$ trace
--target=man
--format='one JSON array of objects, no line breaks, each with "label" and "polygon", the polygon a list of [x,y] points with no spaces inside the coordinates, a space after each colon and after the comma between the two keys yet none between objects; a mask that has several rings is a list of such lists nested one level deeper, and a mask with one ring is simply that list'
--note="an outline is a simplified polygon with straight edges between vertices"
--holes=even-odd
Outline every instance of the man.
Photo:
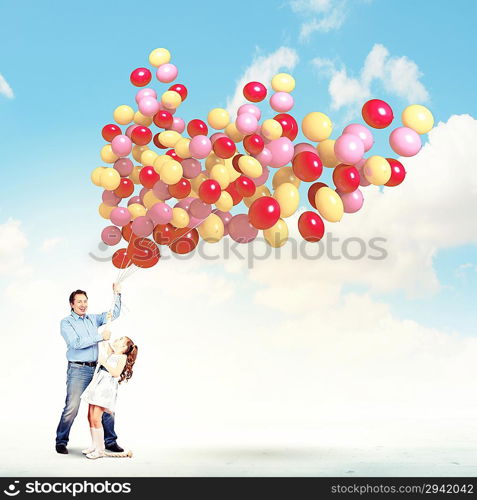
[{"label": "man", "polygon": [[[98,359],[98,342],[110,339],[110,331],[98,332],[98,328],[106,323],[108,319],[108,311],[101,314],[87,314],[88,304],[88,298],[86,292],[82,290],[72,292],[69,299],[71,314],[61,321],[61,335],[65,340],[68,348],[67,353],[68,364],[67,373],[67,393],[65,405],[56,433],[56,451],[61,454],[68,454],[67,445],[71,427],[79,409],[81,395],[92,379]],[[104,431],[106,449],[113,452],[120,452],[125,451],[116,443],[117,437],[114,430],[114,417],[110,414],[104,412],[102,420]],[[113,284],[113,291],[115,295],[115,303],[112,317],[113,321],[119,316],[121,308],[120,284]]]}]

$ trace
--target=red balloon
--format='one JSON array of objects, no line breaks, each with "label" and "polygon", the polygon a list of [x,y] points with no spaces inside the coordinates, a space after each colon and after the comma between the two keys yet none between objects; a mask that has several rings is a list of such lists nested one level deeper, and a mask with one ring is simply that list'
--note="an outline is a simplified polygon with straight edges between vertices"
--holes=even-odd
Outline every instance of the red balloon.
[{"label": "red balloon", "polygon": [[152,75],[149,69],[145,68],[138,68],[133,70],[130,76],[130,80],[133,85],[137,87],[143,87],[149,84],[152,78]]},{"label": "red balloon", "polygon": [[322,187],[326,187],[328,186],[324,183],[320,182],[316,182],[309,187],[308,192],[308,198],[309,202],[312,206],[312,207],[316,209],[315,198],[316,192]]},{"label": "red balloon", "polygon": [[235,170],[240,173],[242,173],[239,166],[239,161],[242,156],[245,156],[241,154],[236,154],[232,159],[232,165]]},{"label": "red balloon", "polygon": [[114,253],[112,257],[112,262],[115,267],[119,269],[124,269],[132,265],[132,261],[130,256],[128,255],[127,250],[126,248],[121,248]]},{"label": "red balloon", "polygon": [[111,142],[116,136],[121,134],[122,133],[120,127],[114,124],[108,124],[103,127],[102,132],[102,136],[106,141]]},{"label": "red balloon", "polygon": [[122,198],[127,198],[133,194],[134,190],[134,185],[133,181],[128,178],[121,178],[120,183],[120,185],[114,191],[114,193],[118,196]]},{"label": "red balloon", "polygon": [[253,180],[243,175],[242,175],[235,180],[235,186],[239,194],[244,197],[249,197],[254,195],[256,190],[256,186]]},{"label": "red balloon", "polygon": [[147,188],[152,189],[154,185],[160,178],[159,174],[156,172],[152,166],[144,166],[140,171],[139,175],[139,179],[142,185]]},{"label": "red balloon", "polygon": [[226,189],[226,190],[231,196],[233,201],[233,205],[236,205],[241,202],[243,197],[242,196],[237,189],[235,182],[233,182],[229,184],[229,185]]},{"label": "red balloon", "polygon": [[174,91],[178,93],[181,97],[182,102],[183,101],[187,98],[188,92],[187,88],[184,85],[180,84],[175,84],[170,87],[169,88],[170,91]]},{"label": "red balloon", "polygon": [[334,168],[333,173],[333,181],[337,189],[342,193],[350,193],[354,191],[359,188],[360,182],[360,175],[357,169],[353,166],[344,164],[340,164]]},{"label": "red balloon", "polygon": [[265,144],[263,139],[261,135],[257,134],[252,134],[247,136],[243,140],[243,145],[247,152],[251,155],[257,155],[263,151]]},{"label": "red balloon", "polygon": [[402,163],[395,159],[390,158],[386,158],[391,167],[391,176],[389,180],[385,185],[391,187],[396,186],[400,184],[404,181],[406,175],[406,171]]},{"label": "red balloon", "polygon": [[362,111],[362,115],[365,122],[370,126],[374,128],[380,129],[385,128],[390,125],[394,117],[392,109],[386,102],[378,99],[373,99],[366,102],[363,106]]},{"label": "red balloon", "polygon": [[148,144],[152,138],[152,133],[149,128],[143,126],[137,125],[133,130],[131,134],[131,139],[135,144],[140,146]]},{"label": "red balloon", "polygon": [[280,219],[280,206],[275,198],[268,196],[262,196],[264,197],[257,198],[251,205],[249,209],[249,220],[252,226],[253,226],[257,229],[267,229],[273,226]]},{"label": "red balloon", "polygon": [[185,198],[190,194],[191,190],[191,184],[189,180],[183,177],[178,183],[168,186],[168,190],[172,197],[177,199],[181,199]]},{"label": "red balloon", "polygon": [[142,268],[149,268],[154,266],[159,261],[160,255],[158,246],[151,240],[147,238],[137,238],[130,241],[127,251],[128,255],[136,266]]},{"label": "red balloon", "polygon": [[294,117],[286,113],[282,113],[275,116],[274,120],[278,121],[281,125],[283,130],[282,137],[286,137],[292,141],[294,141],[298,134],[299,130],[298,125]]},{"label": "red balloon", "polygon": [[174,159],[175,160],[180,162],[184,159],[182,158],[176,153],[174,149],[169,149],[166,153],[166,155],[168,155]]},{"label": "red balloon", "polygon": [[126,241],[130,241],[131,237],[134,236],[132,232],[132,221],[126,225],[122,227],[121,232],[123,237]]},{"label": "red balloon", "polygon": [[230,138],[226,137],[217,138],[213,144],[213,149],[215,154],[219,157],[225,159],[230,158],[234,155],[236,151],[236,147],[234,142]]},{"label": "red balloon", "polygon": [[199,119],[194,119],[190,121],[189,122],[187,126],[187,131],[189,135],[191,138],[197,135],[208,135],[208,128],[205,122]]},{"label": "red balloon", "polygon": [[292,167],[293,171],[298,178],[302,180],[307,182],[311,182],[317,180],[321,176],[323,169],[322,163],[318,155],[310,151],[304,151],[297,154],[293,159],[292,163]]},{"label": "red balloon", "polygon": [[254,102],[259,102],[266,98],[267,93],[267,89],[262,83],[258,82],[249,82],[244,86],[243,90],[243,94],[245,98],[249,101]]},{"label": "red balloon", "polygon": [[158,133],[154,135],[153,142],[156,147],[160,149],[167,149],[167,146],[162,145],[162,144],[159,139],[159,133]]},{"label": "red balloon", "polygon": [[202,201],[206,203],[211,204],[215,203],[220,197],[221,193],[221,188],[218,182],[212,179],[207,179],[200,184],[199,191],[199,196]]},{"label": "red balloon", "polygon": [[173,117],[171,113],[165,110],[160,110],[154,115],[153,120],[154,123],[157,127],[167,129],[171,127],[173,123]]},{"label": "red balloon", "polygon": [[170,244],[170,248],[174,253],[181,254],[185,254],[189,253],[193,251],[197,245],[199,240],[199,235],[197,229],[193,228],[186,227],[181,229],[176,229],[174,236],[174,241]]},{"label": "red balloon", "polygon": [[311,211],[306,211],[300,215],[298,222],[298,228],[301,235],[306,241],[312,242],[316,242],[322,239],[324,232],[324,225],[323,221],[320,216],[316,213]]},{"label": "red balloon", "polygon": [[156,243],[160,245],[169,245],[173,242],[174,238],[175,227],[169,223],[167,224],[160,224],[156,225],[153,231],[153,238]]}]

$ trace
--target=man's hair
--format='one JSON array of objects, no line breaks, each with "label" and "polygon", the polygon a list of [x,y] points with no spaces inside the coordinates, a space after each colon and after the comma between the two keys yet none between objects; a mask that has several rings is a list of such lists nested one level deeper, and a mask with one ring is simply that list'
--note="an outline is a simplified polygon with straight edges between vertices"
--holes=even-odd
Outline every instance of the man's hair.
[{"label": "man's hair", "polygon": [[69,302],[71,306],[74,302],[76,295],[81,294],[85,295],[86,297],[87,298],[88,298],[87,294],[85,291],[78,289],[70,294],[69,301]]}]

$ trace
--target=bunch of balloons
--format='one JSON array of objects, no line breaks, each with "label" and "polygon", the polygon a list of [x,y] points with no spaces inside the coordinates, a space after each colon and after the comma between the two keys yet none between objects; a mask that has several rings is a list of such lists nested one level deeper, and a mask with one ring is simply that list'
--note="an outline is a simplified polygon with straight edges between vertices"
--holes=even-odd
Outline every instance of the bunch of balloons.
[{"label": "bunch of balloons", "polygon": [[[150,52],[149,61],[159,82],[170,86],[160,95],[149,85],[153,77],[150,69],[140,67],[131,72],[130,81],[137,89],[135,106],[121,105],[113,111],[114,122],[103,126],[102,136],[107,143],[101,150],[101,161],[112,166],[95,168],[91,176],[92,182],[103,189],[99,214],[112,223],[102,230],[102,240],[111,247],[125,240],[128,245],[114,252],[112,263],[121,270],[129,266],[152,267],[160,258],[159,245],[168,245],[174,253],[185,254],[193,251],[200,238],[214,244],[226,236],[243,245],[254,240],[260,231],[271,246],[280,248],[288,239],[288,226],[285,220],[296,212],[300,204],[300,183],[309,183],[308,199],[313,210],[303,212],[298,219],[298,230],[305,240],[316,243],[324,236],[324,221],[339,222],[345,213],[354,213],[361,209],[364,199],[361,188],[370,185],[393,187],[403,182],[407,171],[399,160],[375,155],[365,157],[374,144],[371,129],[360,123],[348,124],[336,140],[330,138],[333,128],[330,118],[322,112],[309,112],[301,121],[301,131],[309,142],[294,143],[299,131],[298,122],[290,113],[294,105],[295,80],[290,74],[276,74],[271,81],[272,95],[267,99],[271,109],[277,114],[272,118],[262,120],[262,111],[257,104],[266,100],[269,92],[262,82],[248,82],[243,89],[243,95],[248,102],[239,107],[236,116],[231,117],[225,108],[210,109],[206,121],[196,117],[187,123],[175,113],[188,97],[187,87],[174,81],[179,73],[167,49],[159,48]],[[402,113],[402,126],[395,128],[389,135],[390,146],[397,155],[404,157],[416,155],[422,147],[421,135],[430,131],[435,123],[431,112],[422,105],[409,105]],[[373,99],[363,104],[362,117],[370,128],[381,129],[390,126],[394,118],[392,108],[383,100]],[[324,167],[332,169],[333,187],[319,181]],[[272,170],[273,174],[271,185],[266,184]]]}]

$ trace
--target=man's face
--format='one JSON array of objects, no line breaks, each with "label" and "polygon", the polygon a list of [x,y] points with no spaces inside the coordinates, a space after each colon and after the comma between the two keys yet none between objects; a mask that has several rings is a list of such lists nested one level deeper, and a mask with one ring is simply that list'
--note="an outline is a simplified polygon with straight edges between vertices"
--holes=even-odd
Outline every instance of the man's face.
[{"label": "man's face", "polygon": [[86,313],[88,306],[88,301],[87,297],[83,294],[77,294],[75,297],[74,302],[72,305],[73,311],[80,316],[84,316]]}]

